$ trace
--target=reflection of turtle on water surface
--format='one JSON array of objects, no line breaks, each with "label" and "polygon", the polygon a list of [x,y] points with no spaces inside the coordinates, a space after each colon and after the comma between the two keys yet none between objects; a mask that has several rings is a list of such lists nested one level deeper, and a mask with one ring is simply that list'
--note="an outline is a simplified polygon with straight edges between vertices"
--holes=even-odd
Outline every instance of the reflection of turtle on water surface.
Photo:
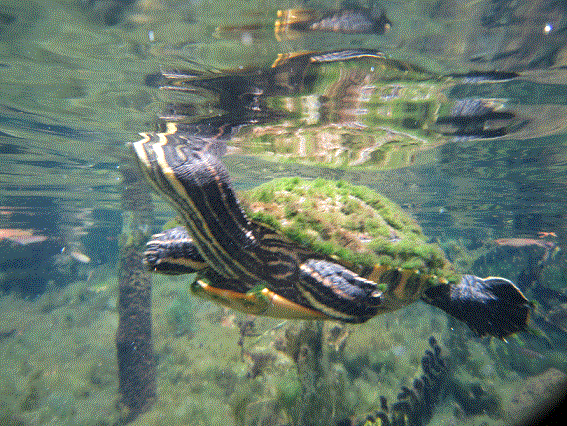
[{"label": "reflection of turtle on water surface", "polygon": [[314,319],[331,319],[357,323],[366,321],[376,315],[397,309],[418,300],[437,306],[462,321],[479,334],[503,337],[526,328],[531,305],[517,287],[507,279],[495,277],[484,278],[455,273],[439,248],[427,243],[418,225],[395,204],[368,188],[327,180],[277,179],[243,194],[239,203],[227,172],[219,157],[223,142],[172,131],[148,136],[132,145],[142,171],[155,188],[180,214],[184,225],[153,236],[144,257],[150,268],[158,272],[175,274],[197,272],[199,277],[192,287],[195,293],[247,313],[287,318]]},{"label": "reflection of turtle on water surface", "polygon": [[277,38],[281,38],[283,33],[296,31],[303,32],[313,31],[318,32],[332,32],[348,34],[383,34],[389,31],[391,27],[391,21],[387,18],[385,10],[378,4],[373,5],[369,8],[364,8],[353,2],[344,2],[343,7],[338,10],[330,10],[323,13],[309,9],[296,9],[278,10],[277,14],[278,18],[275,22],[275,32]]}]

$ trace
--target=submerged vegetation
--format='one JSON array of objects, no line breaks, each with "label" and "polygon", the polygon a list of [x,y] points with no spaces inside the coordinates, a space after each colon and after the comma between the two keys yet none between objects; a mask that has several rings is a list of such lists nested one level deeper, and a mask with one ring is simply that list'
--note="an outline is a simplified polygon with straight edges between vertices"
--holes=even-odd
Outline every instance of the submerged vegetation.
[{"label": "submerged vegetation", "polygon": [[[543,399],[565,382],[567,369],[565,350],[557,336],[565,336],[565,332],[546,330],[554,348],[540,338],[522,335],[507,342],[477,338],[462,324],[423,304],[372,319],[362,327],[330,322],[301,322],[249,317],[192,297],[187,291],[190,280],[156,276],[154,280],[152,309],[154,321],[153,335],[156,355],[158,399],[152,408],[130,424],[135,425],[310,425],[373,425],[404,413],[413,420],[417,415],[421,424],[444,424],[464,422],[493,424],[512,423],[538,402],[522,392],[522,387],[530,385]],[[51,287],[37,299],[25,300],[13,293],[0,297],[1,399],[0,418],[6,425],[95,424],[119,425],[120,414],[115,406],[119,396],[114,335],[117,324],[117,280],[111,269],[95,268],[88,281],[80,280],[64,288]],[[419,394],[421,383],[434,380],[420,378],[424,375],[438,378],[437,403],[429,403],[430,411],[422,411]],[[560,253],[552,265],[563,261]]]},{"label": "submerged vegetation", "polygon": [[[197,322],[195,314],[198,309],[198,302],[192,294],[190,286],[186,284],[181,286],[177,291],[177,295],[165,312],[168,324],[171,326],[175,336],[179,337],[185,335],[192,338],[197,330]],[[189,282],[193,281],[190,277]]]}]

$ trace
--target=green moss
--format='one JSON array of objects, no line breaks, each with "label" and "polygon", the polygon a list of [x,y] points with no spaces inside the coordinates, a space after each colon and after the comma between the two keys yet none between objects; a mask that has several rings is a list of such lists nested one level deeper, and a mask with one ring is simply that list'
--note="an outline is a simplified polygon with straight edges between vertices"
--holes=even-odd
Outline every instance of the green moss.
[{"label": "green moss", "polygon": [[178,216],[174,217],[176,218],[171,219],[167,222],[164,224],[163,229],[165,231],[176,227],[183,226],[181,218]]},{"label": "green moss", "polygon": [[265,188],[264,190],[259,193],[259,197],[258,200],[265,203],[273,202],[275,198],[273,188]]},{"label": "green moss", "polygon": [[367,187],[354,185],[347,182],[321,179],[307,180],[295,177],[276,179],[241,194],[242,203],[252,219],[277,230],[298,244],[312,248],[316,252],[332,257],[359,270],[367,270],[376,264],[383,264],[394,267],[419,269],[423,272],[443,276],[453,273],[443,253],[437,245],[428,243],[416,221],[399,206],[387,198]]}]

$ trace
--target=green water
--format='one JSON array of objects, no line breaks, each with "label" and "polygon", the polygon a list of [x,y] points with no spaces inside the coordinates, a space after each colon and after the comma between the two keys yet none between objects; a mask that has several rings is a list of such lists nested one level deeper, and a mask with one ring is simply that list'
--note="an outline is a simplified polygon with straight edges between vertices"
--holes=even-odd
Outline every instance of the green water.
[{"label": "green water", "polygon": [[[346,34],[274,29],[279,10],[301,9],[320,14],[342,6],[331,2],[247,1],[16,1],[0,0],[0,425],[120,425],[129,417],[121,408],[115,335],[118,327],[118,251],[134,230],[150,236],[176,215],[157,195],[152,196],[153,212],[133,213],[137,193],[125,191],[124,179],[131,155],[127,144],[174,121],[213,132],[224,122],[233,125],[224,162],[237,189],[245,189],[279,176],[338,179],[369,186],[390,198],[416,219],[432,242],[438,243],[459,272],[508,277],[535,303],[532,326],[537,331],[502,339],[478,338],[464,325],[422,302],[358,325],[249,317],[192,296],[187,277],[152,276],[152,335],[155,358],[157,400],[130,424],[149,425],[318,425],[380,424],[365,417],[381,410],[381,395],[394,404],[402,386],[410,388],[423,371],[421,361],[434,335],[449,370],[430,417],[423,415],[418,424],[518,424],[539,403],[546,405],[551,394],[559,393],[567,372],[566,257],[567,219],[565,208],[567,162],[565,80],[567,8],[561,2],[489,0],[385,1],[381,5],[392,25],[386,34]],[[333,51],[341,49],[377,49],[384,56],[298,65],[280,74],[277,89],[263,83],[285,60],[272,67],[280,53]],[[184,82],[174,74],[190,71],[198,83],[184,91],[159,88]],[[470,99],[480,100],[484,108],[472,121],[464,109]],[[259,108],[239,110],[256,95]],[[285,86],[283,77],[297,77],[299,84]],[[503,76],[471,74],[498,70]],[[242,90],[245,82],[264,91]]]}]

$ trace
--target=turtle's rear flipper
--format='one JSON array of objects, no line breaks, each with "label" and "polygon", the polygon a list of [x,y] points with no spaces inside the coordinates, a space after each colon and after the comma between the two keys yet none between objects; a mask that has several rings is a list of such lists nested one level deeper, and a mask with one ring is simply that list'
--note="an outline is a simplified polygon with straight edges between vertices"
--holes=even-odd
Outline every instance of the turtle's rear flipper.
[{"label": "turtle's rear flipper", "polygon": [[472,275],[463,275],[461,282],[457,285],[437,285],[426,290],[423,297],[424,301],[445,311],[454,317],[464,322],[480,336],[489,335],[501,338],[527,328],[531,304],[517,287],[509,280],[497,277],[480,278]]}]

